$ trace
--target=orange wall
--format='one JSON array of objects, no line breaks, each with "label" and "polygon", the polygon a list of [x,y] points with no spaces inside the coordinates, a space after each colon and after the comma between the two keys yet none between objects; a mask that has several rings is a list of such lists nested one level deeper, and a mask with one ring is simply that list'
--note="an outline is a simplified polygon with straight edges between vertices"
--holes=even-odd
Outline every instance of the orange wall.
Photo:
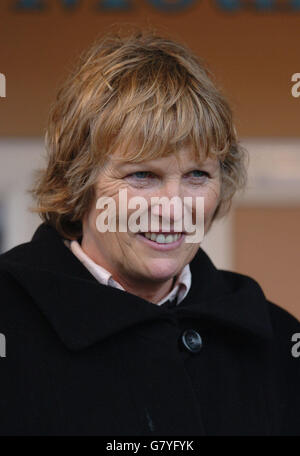
[{"label": "orange wall", "polygon": [[235,244],[235,270],[255,278],[261,286],[267,298],[286,309],[300,320],[300,245],[299,238],[300,216],[300,207],[269,208],[239,208],[234,212]]},{"label": "orange wall", "polygon": [[249,9],[243,12],[229,13],[218,9],[214,0],[200,0],[183,12],[168,13],[157,10],[145,0],[132,0],[133,8],[129,11],[108,13],[95,10],[96,0],[82,0],[80,7],[72,12],[65,12],[58,0],[43,0],[49,5],[44,12],[17,12],[12,8],[16,0],[0,0],[0,72],[7,76],[7,97],[0,99],[0,136],[34,136],[43,134],[47,112],[59,83],[67,73],[75,56],[113,23],[129,23],[144,26],[148,24],[163,30],[192,47],[210,66],[231,102],[235,112],[238,130],[242,136],[299,136],[300,98],[291,97],[291,75],[300,71],[299,50],[300,28],[300,12],[269,12],[259,13]]}]

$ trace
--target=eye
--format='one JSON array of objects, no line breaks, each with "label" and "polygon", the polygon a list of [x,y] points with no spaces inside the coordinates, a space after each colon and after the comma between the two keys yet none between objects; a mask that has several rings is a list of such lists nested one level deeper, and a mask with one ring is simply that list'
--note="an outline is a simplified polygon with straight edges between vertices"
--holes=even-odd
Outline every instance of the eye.
[{"label": "eye", "polygon": [[198,179],[202,178],[209,177],[209,173],[205,171],[195,169],[188,173],[188,176],[194,178]]},{"label": "eye", "polygon": [[133,173],[128,176],[129,177],[138,178],[136,179],[140,180],[153,177],[153,174],[151,172],[147,171],[138,171]]},{"label": "eye", "polygon": [[139,179],[145,179],[146,177],[150,177],[153,175],[149,172],[151,171],[137,171],[134,173],[130,174],[130,176],[137,177]]},{"label": "eye", "polygon": [[125,178],[125,179],[131,186],[136,187],[143,188],[151,186],[157,183],[157,175],[152,172],[148,171],[144,171],[140,170],[142,171],[138,171],[128,174]]}]

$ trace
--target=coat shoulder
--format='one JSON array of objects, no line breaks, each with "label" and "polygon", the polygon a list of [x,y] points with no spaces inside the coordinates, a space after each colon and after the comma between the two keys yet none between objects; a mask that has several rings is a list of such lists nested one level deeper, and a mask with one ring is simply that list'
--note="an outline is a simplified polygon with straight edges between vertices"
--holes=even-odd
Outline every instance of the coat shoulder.
[{"label": "coat shoulder", "polygon": [[300,322],[295,315],[294,315],[280,305],[268,299],[265,294],[263,289],[257,280],[248,275],[226,270],[219,270],[230,291],[234,292],[239,288],[243,287],[248,290],[254,290],[264,296],[264,300],[266,307],[274,333],[274,336],[280,338],[284,337],[286,340],[286,335],[289,334],[300,333]]},{"label": "coat shoulder", "polygon": [[241,288],[249,290],[251,289],[259,292],[264,294],[262,289],[259,283],[252,277],[245,274],[239,273],[235,271],[227,270],[220,269],[219,272],[222,276],[223,280],[226,284],[230,292],[234,292]]},{"label": "coat shoulder", "polygon": [[3,292],[9,290],[14,291],[17,281],[11,273],[12,268],[16,265],[22,264],[24,258],[28,259],[32,258],[33,248],[31,241],[26,243],[20,244],[1,254],[0,257],[0,284],[2,296],[3,296]]},{"label": "coat shoulder", "polygon": [[18,263],[25,259],[31,259],[32,253],[36,251],[36,243],[37,242],[33,241],[22,243],[1,254],[0,255],[0,273],[5,270],[9,270],[9,264],[14,263]]},{"label": "coat shoulder", "polygon": [[300,321],[287,310],[271,301],[267,301],[269,308],[269,312],[274,334],[274,345],[276,348],[276,352],[278,357],[282,354],[284,359],[296,369],[298,373],[298,379],[300,382],[300,360],[298,359],[296,363],[294,358],[300,358]]},{"label": "coat shoulder", "polygon": [[232,291],[246,284],[261,291],[264,295],[271,318],[275,325],[281,324],[286,325],[300,325],[300,321],[287,310],[281,306],[274,302],[268,299],[265,295],[264,291],[258,281],[252,277],[245,274],[239,273],[233,271],[223,270],[219,270],[227,284]]},{"label": "coat shoulder", "polygon": [[300,322],[297,317],[288,311],[288,310],[273,302],[268,300],[268,304],[270,316],[275,329],[278,328],[283,328],[287,330],[294,329],[300,331]]},{"label": "coat shoulder", "polygon": [[23,315],[25,305],[27,302],[31,302],[31,298],[28,293],[23,287],[17,275],[12,272],[17,268],[22,272],[22,263],[25,257],[27,260],[32,258],[33,246],[31,242],[27,242],[17,246],[0,255],[0,290],[1,294],[0,311],[0,319],[2,327],[7,319],[11,320],[15,317],[15,326],[20,319],[20,315],[22,314],[22,318],[26,318],[26,314]]}]

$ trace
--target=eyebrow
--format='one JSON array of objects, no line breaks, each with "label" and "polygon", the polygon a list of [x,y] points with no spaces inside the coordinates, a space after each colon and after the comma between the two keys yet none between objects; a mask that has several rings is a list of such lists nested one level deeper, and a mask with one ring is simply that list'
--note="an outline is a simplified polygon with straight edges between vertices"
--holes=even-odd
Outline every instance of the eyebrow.
[{"label": "eyebrow", "polygon": [[161,165],[151,163],[147,162],[122,162],[119,166],[120,169],[123,170],[128,168],[129,169],[148,168],[150,168],[154,170],[160,170],[162,169]]},{"label": "eyebrow", "polygon": [[[155,164],[152,162],[151,164],[151,160],[145,161],[136,162],[128,161],[121,161],[119,164],[120,168],[129,167],[127,166],[133,167],[146,166],[150,166],[154,168],[161,168],[161,165]],[[207,158],[206,160],[201,162],[199,161],[190,161],[192,167],[193,166],[198,166],[213,165],[219,161],[217,161],[211,160]]]}]

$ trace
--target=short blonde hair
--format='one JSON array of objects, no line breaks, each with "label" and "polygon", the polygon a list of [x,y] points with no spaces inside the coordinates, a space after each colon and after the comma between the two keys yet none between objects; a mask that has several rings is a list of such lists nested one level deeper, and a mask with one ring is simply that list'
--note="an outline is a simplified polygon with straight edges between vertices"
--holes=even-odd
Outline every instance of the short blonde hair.
[{"label": "short blonde hair", "polygon": [[[94,188],[99,171],[108,156],[121,146],[127,160],[138,161],[166,156],[186,144],[191,146],[196,158],[201,160],[208,156],[218,156],[221,164],[221,200],[214,215],[214,219],[228,213],[235,190],[244,188],[246,183],[246,164],[247,152],[238,142],[229,105],[216,86],[207,68],[186,46],[148,31],[134,32],[124,36],[118,33],[108,35],[97,41],[80,57],[79,61],[59,91],[50,112],[45,138],[48,155],[47,168],[38,172],[37,179],[31,191],[37,203],[32,210],[39,213],[42,219],[53,226],[64,238],[75,239],[82,235],[82,219],[91,206],[95,195]],[[132,139],[140,145],[132,148]]]}]

